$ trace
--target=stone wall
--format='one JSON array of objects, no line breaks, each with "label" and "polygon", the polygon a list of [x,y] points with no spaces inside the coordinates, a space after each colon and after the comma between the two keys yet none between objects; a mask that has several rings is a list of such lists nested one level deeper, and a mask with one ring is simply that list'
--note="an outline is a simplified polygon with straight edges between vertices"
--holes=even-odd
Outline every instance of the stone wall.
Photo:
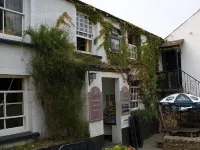
[{"label": "stone wall", "polygon": [[164,140],[163,150],[199,150],[200,148],[200,137],[193,138],[185,137],[168,136],[167,135],[166,137],[165,135]]}]

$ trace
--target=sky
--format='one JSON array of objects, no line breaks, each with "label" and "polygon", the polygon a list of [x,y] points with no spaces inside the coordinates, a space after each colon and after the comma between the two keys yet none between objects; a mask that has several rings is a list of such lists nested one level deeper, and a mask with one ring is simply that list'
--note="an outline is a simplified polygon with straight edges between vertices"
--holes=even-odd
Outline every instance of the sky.
[{"label": "sky", "polygon": [[140,27],[163,38],[167,36],[187,19],[200,9],[200,0],[80,0],[95,7],[105,11],[113,15]]}]

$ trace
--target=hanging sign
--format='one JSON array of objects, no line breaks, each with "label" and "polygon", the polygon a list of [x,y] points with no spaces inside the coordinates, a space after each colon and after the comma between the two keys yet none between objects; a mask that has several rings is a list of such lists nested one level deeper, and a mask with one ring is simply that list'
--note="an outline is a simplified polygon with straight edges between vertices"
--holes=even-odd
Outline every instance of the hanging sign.
[{"label": "hanging sign", "polygon": [[130,101],[131,97],[130,99],[130,93],[129,89],[125,86],[124,86],[121,91],[121,105],[122,103],[121,108],[122,112],[122,116],[127,115],[130,113]]},{"label": "hanging sign", "polygon": [[98,121],[103,119],[102,106],[101,93],[100,89],[98,87],[94,87],[91,90],[90,94],[89,92],[89,104],[90,108],[89,113],[90,113],[89,118],[90,121]]}]

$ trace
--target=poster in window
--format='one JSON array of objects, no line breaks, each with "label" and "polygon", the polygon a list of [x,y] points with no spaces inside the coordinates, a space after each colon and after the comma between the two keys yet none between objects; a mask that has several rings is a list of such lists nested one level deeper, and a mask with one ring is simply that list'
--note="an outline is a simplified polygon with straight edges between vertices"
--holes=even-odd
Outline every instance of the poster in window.
[{"label": "poster in window", "polygon": [[110,50],[114,52],[120,52],[121,48],[121,39],[117,37],[111,36],[110,37]]}]

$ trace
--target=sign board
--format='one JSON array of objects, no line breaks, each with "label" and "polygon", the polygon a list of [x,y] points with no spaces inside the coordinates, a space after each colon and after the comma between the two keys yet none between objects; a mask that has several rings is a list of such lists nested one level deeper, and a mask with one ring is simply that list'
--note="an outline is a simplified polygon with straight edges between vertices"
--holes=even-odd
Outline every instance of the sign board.
[{"label": "sign board", "polygon": [[89,119],[91,122],[94,121],[98,121],[103,119],[102,103],[101,96],[101,92],[99,88],[97,87],[93,87],[91,90],[91,92],[89,94]]},{"label": "sign board", "polygon": [[121,104],[122,116],[127,115],[130,113],[130,99],[131,101],[130,93],[129,89],[125,86],[124,86],[121,91]]}]

